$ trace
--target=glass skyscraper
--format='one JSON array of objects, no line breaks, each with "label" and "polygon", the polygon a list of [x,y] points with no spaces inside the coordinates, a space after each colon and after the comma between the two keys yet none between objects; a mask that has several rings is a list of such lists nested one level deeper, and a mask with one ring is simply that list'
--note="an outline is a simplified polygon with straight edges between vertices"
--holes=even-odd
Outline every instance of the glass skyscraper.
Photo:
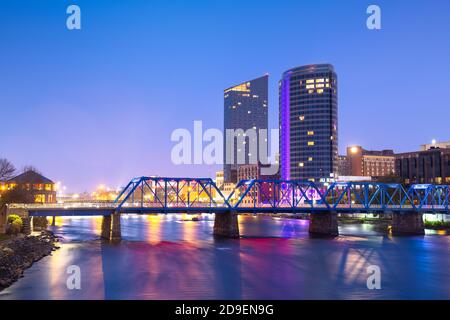
[{"label": "glass skyscraper", "polygon": [[328,64],[317,64],[303,66],[291,69],[284,73],[279,84],[280,110],[280,140],[281,174],[283,179],[299,180],[319,182],[324,182],[331,178],[333,174],[337,172],[338,150],[338,114],[337,91],[337,76],[332,65]]},{"label": "glass skyscraper", "polygon": [[[232,138],[235,141],[227,141],[226,129],[247,131],[249,129],[255,129],[258,134],[260,129],[268,129],[268,75],[239,84],[224,90],[224,182],[237,182],[237,171],[239,167],[238,158],[240,155],[244,160],[242,164],[256,164],[250,161],[256,156],[258,161],[260,160],[259,155],[259,146],[258,135],[256,138],[248,136]],[[250,146],[252,142],[257,146],[256,155],[252,155]],[[227,163],[227,153],[231,159],[233,159],[232,163]],[[244,138],[240,142],[239,138]]]}]

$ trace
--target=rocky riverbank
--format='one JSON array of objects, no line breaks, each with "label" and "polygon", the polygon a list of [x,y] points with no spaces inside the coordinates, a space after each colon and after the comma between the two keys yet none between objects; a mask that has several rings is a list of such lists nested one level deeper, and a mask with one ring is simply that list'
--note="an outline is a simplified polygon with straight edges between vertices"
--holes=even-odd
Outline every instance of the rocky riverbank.
[{"label": "rocky riverbank", "polygon": [[48,255],[53,251],[60,248],[54,244],[59,240],[51,231],[42,231],[39,235],[27,236],[21,236],[6,240],[0,243],[0,291],[9,286],[23,275],[24,270],[30,267],[35,262]]}]

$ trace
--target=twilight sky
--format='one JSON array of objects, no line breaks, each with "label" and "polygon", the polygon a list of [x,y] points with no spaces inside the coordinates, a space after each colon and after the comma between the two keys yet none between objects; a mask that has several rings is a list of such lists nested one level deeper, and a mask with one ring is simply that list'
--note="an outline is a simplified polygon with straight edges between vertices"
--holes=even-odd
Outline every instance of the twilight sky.
[{"label": "twilight sky", "polygon": [[[145,175],[182,176],[213,176],[218,166],[176,166],[171,163],[171,132],[178,127],[193,130],[193,120],[203,120],[204,128],[223,128],[223,88],[270,73],[269,111],[270,127],[276,127],[278,122],[278,81],[285,70],[299,65],[327,62],[334,65],[339,78],[339,136],[341,153],[348,144],[358,144],[370,149],[391,148],[398,152],[415,150],[432,139],[450,140],[449,120],[450,116],[450,0],[373,0],[319,1],[203,0],[70,0],[0,0],[0,119],[2,126],[0,137],[0,157],[8,157],[18,168],[31,164],[55,181],[62,181],[69,193],[91,190],[101,183],[114,187],[126,184],[131,177]],[[371,31],[366,28],[366,8],[371,4],[380,5],[382,12],[382,31]],[[66,27],[66,8],[71,4],[80,5],[82,30],[69,31]]]}]

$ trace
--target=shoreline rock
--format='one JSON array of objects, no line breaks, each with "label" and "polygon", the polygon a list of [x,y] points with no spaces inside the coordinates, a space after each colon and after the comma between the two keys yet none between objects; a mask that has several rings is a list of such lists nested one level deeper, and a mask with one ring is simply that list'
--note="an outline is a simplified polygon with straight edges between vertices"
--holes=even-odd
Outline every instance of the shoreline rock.
[{"label": "shoreline rock", "polygon": [[23,272],[45,256],[50,255],[55,250],[59,248],[54,242],[58,242],[58,238],[51,232],[46,230],[37,235],[21,236],[4,241],[0,246],[0,291],[8,287],[23,276]]}]

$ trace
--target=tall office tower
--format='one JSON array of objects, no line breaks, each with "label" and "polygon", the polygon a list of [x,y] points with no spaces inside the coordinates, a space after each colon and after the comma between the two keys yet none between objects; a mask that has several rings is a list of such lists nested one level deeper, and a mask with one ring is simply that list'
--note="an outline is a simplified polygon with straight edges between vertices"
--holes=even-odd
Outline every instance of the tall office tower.
[{"label": "tall office tower", "polygon": [[300,180],[308,180],[318,182],[326,182],[337,172],[338,156],[338,114],[337,91],[337,76],[332,65],[328,64],[317,64],[303,66],[291,69],[284,73],[279,84],[280,110],[280,141],[281,163],[281,175],[283,179]]},{"label": "tall office tower", "polygon": [[[255,129],[258,134],[260,129],[268,129],[268,75],[246,82],[237,85],[224,90],[224,182],[236,182],[239,165],[252,164],[256,156],[256,162],[260,161],[259,143],[258,136],[254,137],[245,133],[249,129]],[[234,138],[227,137],[227,130],[235,130],[236,134]],[[241,129],[244,133],[243,134],[236,131]],[[256,150],[251,147],[256,145]],[[250,152],[256,152],[256,155]]]}]

